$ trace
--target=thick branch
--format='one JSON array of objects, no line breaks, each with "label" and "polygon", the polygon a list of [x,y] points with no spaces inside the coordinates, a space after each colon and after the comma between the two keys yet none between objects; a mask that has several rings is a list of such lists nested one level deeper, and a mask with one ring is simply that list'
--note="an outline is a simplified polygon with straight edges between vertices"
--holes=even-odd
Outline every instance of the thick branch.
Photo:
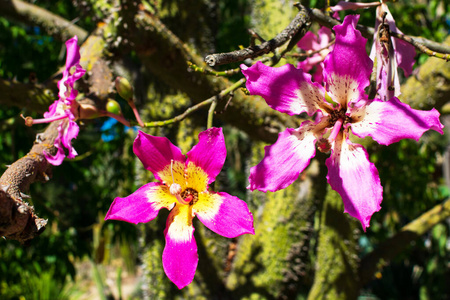
[{"label": "thick branch", "polygon": [[[196,104],[217,94],[231,86],[232,82],[223,78],[190,71],[188,62],[190,61],[200,67],[207,67],[202,58],[193,52],[156,17],[146,12],[141,11],[136,17],[136,25],[138,30],[130,33],[126,38],[135,44],[135,49],[143,65],[156,76],[170,86],[187,94],[192,100]],[[249,97],[237,89],[232,101],[223,114],[217,115],[220,119],[246,132],[250,137],[268,142],[274,142],[277,138],[278,132],[286,127],[299,127],[296,119],[271,109],[258,97]]]},{"label": "thick branch", "polygon": [[439,223],[450,217],[450,200],[447,200],[443,203],[436,206],[405,226],[396,234],[382,243],[373,251],[363,258],[360,264],[359,272],[362,285],[366,284],[372,279],[374,274],[383,263],[391,260],[405,249],[412,242],[427,232],[433,227]]},{"label": "thick branch", "polygon": [[60,122],[54,122],[48,127],[44,133],[38,135],[35,143],[29,153],[11,165],[3,174],[0,178],[0,186],[2,190],[0,192],[0,235],[10,239],[17,240],[23,244],[43,232],[48,221],[39,218],[34,213],[34,208],[23,200],[30,197],[24,193],[28,192],[30,184],[36,181],[45,181],[49,180],[50,165],[45,158],[43,154],[44,150],[50,153],[54,153],[55,149],[53,146],[54,141],[58,134],[57,128]]},{"label": "thick branch", "polygon": [[299,40],[308,30],[311,24],[309,16],[305,8],[303,6],[297,15],[285,29],[281,33],[277,34],[274,38],[259,45],[256,45],[226,53],[213,54],[206,56],[205,61],[211,67],[219,65],[242,61],[248,58],[253,58],[258,57],[273,51],[283,45],[294,37],[298,37]]},{"label": "thick branch", "polygon": [[87,33],[85,30],[69,21],[54,14],[38,6],[18,0],[0,0],[0,11],[2,16],[32,25],[36,25],[41,27],[49,34],[64,42],[75,35],[82,41],[87,37]]}]

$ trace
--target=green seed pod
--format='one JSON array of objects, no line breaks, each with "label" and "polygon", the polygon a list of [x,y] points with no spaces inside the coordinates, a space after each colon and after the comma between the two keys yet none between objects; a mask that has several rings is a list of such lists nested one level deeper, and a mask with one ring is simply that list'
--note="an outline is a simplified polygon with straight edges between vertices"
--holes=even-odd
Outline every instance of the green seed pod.
[{"label": "green seed pod", "polygon": [[118,115],[120,115],[122,114],[120,105],[119,104],[117,101],[110,99],[109,99],[106,106],[106,110],[111,113]]},{"label": "green seed pod", "polygon": [[128,101],[132,101],[133,97],[133,88],[127,79],[123,77],[117,77],[115,81],[115,86],[117,91],[122,98]]}]

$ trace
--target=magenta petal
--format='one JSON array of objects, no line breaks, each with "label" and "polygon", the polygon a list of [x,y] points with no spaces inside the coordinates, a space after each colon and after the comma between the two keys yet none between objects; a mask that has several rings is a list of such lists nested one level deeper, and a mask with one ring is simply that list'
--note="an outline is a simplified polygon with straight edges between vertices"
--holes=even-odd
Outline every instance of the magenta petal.
[{"label": "magenta petal", "polygon": [[320,48],[320,46],[318,42],[318,37],[313,32],[309,31],[300,39],[300,40],[297,44],[297,46],[301,49],[305,51],[312,50],[319,50]]},{"label": "magenta petal", "polygon": [[187,164],[190,162],[194,163],[198,167],[199,167],[208,174],[208,184],[214,181],[216,177],[220,172],[225,161],[227,153],[222,128],[211,128],[205,131],[204,131],[199,134],[199,141],[187,154],[188,159]]},{"label": "magenta petal", "polygon": [[171,199],[171,195],[166,191],[164,191],[165,186],[161,183],[151,182],[141,187],[129,196],[122,198],[119,197],[115,198],[108,211],[105,217],[105,220],[117,220],[124,221],[135,224],[142,223],[146,223],[154,219],[157,215],[160,209],[164,207],[169,209],[172,204],[176,201],[174,197]]},{"label": "magenta petal", "polygon": [[43,151],[44,156],[48,162],[49,163],[55,166],[57,166],[61,165],[65,157],[65,154],[62,143],[61,144],[61,140],[59,137],[55,139],[54,144],[54,145],[57,150],[56,154],[53,156],[52,156],[45,151]]},{"label": "magenta petal", "polygon": [[296,130],[289,128],[279,134],[278,139],[275,144],[265,147],[265,155],[262,161],[257,165],[251,168],[249,180],[250,184],[248,188],[252,190],[257,189],[264,192],[271,191],[273,192],[285,188],[294,182],[302,171],[307,167],[311,159],[315,154],[315,144],[316,138],[313,132],[314,124],[308,120],[302,123],[300,128]]},{"label": "magenta petal", "polygon": [[160,179],[158,173],[171,164],[171,159],[185,163],[186,159],[179,148],[172,144],[167,138],[148,135],[141,131],[140,130],[133,144],[133,150],[143,164],[145,168],[154,174],[155,178]]},{"label": "magenta petal", "polygon": [[243,234],[254,234],[253,217],[248,208],[246,203],[240,199],[223,192],[218,193],[206,193],[200,194],[200,199],[194,206],[194,210],[200,221],[212,231],[228,238],[233,238]]},{"label": "magenta petal", "polygon": [[78,64],[80,60],[80,57],[79,48],[77,44],[78,42],[78,37],[75,35],[74,37],[68,40],[67,40],[65,44],[67,49],[66,62],[66,68],[69,69],[69,68]]},{"label": "magenta petal", "polygon": [[412,74],[412,69],[415,62],[416,51],[414,46],[402,40],[395,38],[393,40],[393,45],[397,62],[399,67],[403,69],[406,77],[410,76],[411,72]]},{"label": "magenta petal", "polygon": [[76,122],[72,121],[66,121],[67,123],[66,127],[64,128],[64,132],[62,138],[62,144],[68,149],[69,153],[67,157],[71,159],[77,156],[77,152],[75,150],[72,146],[71,141],[72,139],[76,138],[79,132],[79,127]]},{"label": "magenta petal", "polygon": [[374,164],[369,161],[367,152],[361,145],[353,144],[347,140],[343,141],[340,134],[340,138],[335,141],[332,155],[325,161],[328,168],[327,179],[333,190],[337,191],[343,199],[345,212],[358,219],[361,223],[364,230],[369,227],[370,219],[373,213],[381,209],[380,205],[382,200],[382,186],[381,186],[378,172]]},{"label": "magenta petal", "polygon": [[350,112],[352,119],[357,119],[353,117],[359,115],[363,116],[362,121],[351,124],[352,132],[359,137],[363,138],[367,136],[371,136],[376,141],[381,144],[386,145],[393,143],[405,138],[409,138],[417,140],[421,137],[424,132],[431,129],[443,134],[442,130],[443,126],[439,119],[439,112],[433,108],[431,111],[425,111],[412,109],[409,105],[402,103],[395,97],[388,101],[384,101],[377,99],[374,100],[364,107],[360,111],[356,108]]},{"label": "magenta petal", "polygon": [[342,81],[349,81],[358,83],[356,87],[360,93],[363,93],[365,88],[368,86],[373,64],[371,60],[368,56],[365,48],[367,40],[361,36],[361,33],[355,28],[360,15],[347,15],[341,25],[337,25],[333,27],[336,34],[334,47],[325,60],[324,79],[328,88],[334,85],[334,81],[336,77],[347,79]]},{"label": "magenta petal", "polygon": [[[194,228],[192,225],[192,217],[185,214],[191,212],[182,207],[179,211],[177,205],[168,216],[165,233],[166,243],[162,257],[164,271],[168,277],[180,290],[192,282],[198,265],[198,258],[197,247],[194,235]],[[189,219],[191,223],[185,223]]]},{"label": "magenta petal", "polygon": [[311,83],[311,75],[307,74],[291,65],[287,64],[277,68],[269,67],[258,61],[257,63],[250,67],[241,64],[242,72],[247,80],[246,85],[251,95],[261,95],[272,109],[291,115],[296,115],[305,112],[310,116],[314,114],[320,107],[324,105],[324,91],[323,87],[316,83]]}]

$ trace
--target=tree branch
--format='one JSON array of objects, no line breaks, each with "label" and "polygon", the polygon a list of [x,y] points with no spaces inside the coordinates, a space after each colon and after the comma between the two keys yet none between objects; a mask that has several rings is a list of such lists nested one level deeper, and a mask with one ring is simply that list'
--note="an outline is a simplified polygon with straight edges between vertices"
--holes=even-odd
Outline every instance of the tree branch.
[{"label": "tree branch", "polygon": [[0,11],[2,15],[8,18],[31,25],[36,25],[41,27],[49,34],[62,41],[66,41],[67,40],[75,35],[82,41],[87,37],[87,33],[85,30],[69,21],[54,14],[38,6],[19,0],[0,0]]},{"label": "tree branch", "polygon": [[226,53],[213,54],[206,56],[205,60],[208,65],[212,67],[214,66],[236,62],[242,61],[248,58],[255,58],[273,51],[283,45],[288,41],[293,39],[295,37],[299,40],[308,30],[311,24],[309,16],[304,6],[300,6],[300,11],[287,27],[283,31],[276,35],[273,39],[266,41],[259,45],[255,45],[242,49]]},{"label": "tree branch", "polygon": [[51,170],[51,166],[47,161],[43,153],[45,151],[54,154],[56,150],[53,145],[55,139],[58,135],[57,128],[60,122],[54,122],[48,126],[44,133],[38,134],[35,143],[29,153],[11,165],[3,174],[0,178],[0,221],[0,235],[10,239],[18,240],[20,243],[25,243],[44,231],[47,221],[38,217],[34,212],[34,208],[24,201],[24,199],[31,198],[24,193],[28,192],[30,184],[36,181],[48,181]]}]

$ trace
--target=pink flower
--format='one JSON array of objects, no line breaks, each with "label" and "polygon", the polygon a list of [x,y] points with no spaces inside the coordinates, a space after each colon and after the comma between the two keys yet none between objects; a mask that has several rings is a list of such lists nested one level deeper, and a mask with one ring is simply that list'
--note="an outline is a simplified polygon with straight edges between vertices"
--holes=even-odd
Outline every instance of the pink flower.
[{"label": "pink flower", "polygon": [[276,191],[287,187],[296,180],[315,154],[315,144],[318,143],[318,149],[323,152],[332,151],[331,155],[326,162],[328,169],[327,179],[332,188],[340,194],[343,200],[345,211],[360,221],[364,230],[368,227],[373,213],[379,210],[382,199],[382,188],[377,170],[374,164],[369,161],[367,151],[360,145],[349,142],[350,128],[352,133],[361,138],[370,136],[380,144],[388,145],[404,138],[412,138],[418,140],[425,131],[432,129],[442,133],[443,126],[439,120],[439,113],[434,109],[427,111],[416,110],[394,98],[384,102],[380,99],[368,100],[364,90],[368,85],[373,63],[365,52],[366,39],[355,29],[359,16],[351,15],[346,17],[342,25],[338,25],[333,28],[336,34],[334,50],[325,58],[323,74],[326,88],[317,83],[312,83],[310,75],[288,64],[278,68],[271,68],[259,62],[251,67],[241,66],[243,73],[247,79],[247,87],[251,94],[262,96],[273,109],[292,115],[296,115],[305,112],[310,116],[316,115],[315,121],[304,121],[298,129],[289,128],[280,134],[276,143],[265,148],[265,156],[261,162],[250,170],[250,190]]},{"label": "pink flower", "polygon": [[104,220],[120,220],[136,224],[148,222],[154,219],[162,207],[171,210],[166,223],[165,235],[166,243],[162,257],[164,270],[169,279],[181,289],[192,282],[197,266],[198,260],[197,247],[194,237],[193,217],[197,216],[202,223],[213,231],[225,237],[232,238],[247,233],[254,234],[252,214],[248,210],[246,203],[238,198],[222,192],[217,193],[208,190],[208,185],[213,182],[223,166],[226,156],[226,149],[223,134],[221,128],[211,128],[199,134],[199,142],[187,154],[187,158],[182,154],[180,149],[172,144],[167,138],[148,135],[140,131],[133,145],[133,150],[147,170],[151,171],[160,182],[153,182],[146,184],[130,195],[124,198],[115,198]]},{"label": "pink flower", "polygon": [[66,65],[62,79],[58,81],[59,95],[59,99],[54,102],[49,108],[48,112],[44,113],[44,118],[32,120],[30,124],[48,123],[62,120],[58,127],[58,135],[54,142],[54,145],[58,152],[53,156],[44,151],[44,154],[48,162],[53,165],[60,165],[66,156],[64,148],[68,150],[67,158],[74,158],[77,154],[70,141],[78,136],[79,128],[75,121],[78,116],[78,104],[75,99],[79,92],[73,88],[75,82],[85,74],[85,70],[79,65],[80,57],[79,48],[77,44],[78,40],[77,35],[65,42],[67,50]]},{"label": "pink flower", "polygon": [[298,66],[306,72],[310,71],[315,65],[316,67],[313,77],[315,82],[322,83],[323,79],[323,62],[326,56],[333,48],[333,45],[326,49],[326,46],[330,43],[331,39],[331,30],[326,27],[321,27],[318,32],[317,36],[313,33],[309,31],[304,36],[297,44],[298,47],[305,51],[316,51],[321,50],[320,52],[316,53],[312,56],[307,58],[300,62]]}]

